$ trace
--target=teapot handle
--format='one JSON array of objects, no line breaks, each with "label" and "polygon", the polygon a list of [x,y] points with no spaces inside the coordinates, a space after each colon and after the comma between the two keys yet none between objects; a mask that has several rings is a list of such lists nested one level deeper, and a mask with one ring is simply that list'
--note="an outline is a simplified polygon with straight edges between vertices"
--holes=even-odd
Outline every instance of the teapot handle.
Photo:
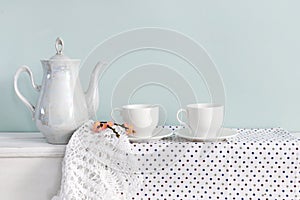
[{"label": "teapot handle", "polygon": [[16,93],[16,94],[25,105],[27,107],[28,107],[32,114],[32,119],[34,119],[35,110],[35,106],[32,105],[20,92],[18,86],[18,81],[19,77],[22,72],[26,72],[29,76],[31,81],[31,83],[34,89],[39,92],[42,86],[35,84],[32,72],[27,66],[24,65],[20,67],[15,74],[14,79],[14,89]]}]

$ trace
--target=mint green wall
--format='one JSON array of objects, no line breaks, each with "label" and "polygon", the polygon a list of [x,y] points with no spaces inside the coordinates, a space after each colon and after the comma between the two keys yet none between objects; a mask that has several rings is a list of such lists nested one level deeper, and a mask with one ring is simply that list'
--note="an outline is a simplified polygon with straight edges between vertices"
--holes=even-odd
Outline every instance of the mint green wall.
[{"label": "mint green wall", "polygon": [[[25,1],[0,1],[0,8],[0,111],[0,131],[29,131],[36,130],[28,111],[13,92],[13,76],[20,64],[26,64],[30,66],[39,84],[41,80],[42,71],[39,59],[48,58],[54,54],[53,44],[57,36],[61,36],[65,41],[65,54],[73,58],[85,59],[93,48],[102,41],[114,34],[127,30],[139,27],[159,27],[173,29],[183,33],[193,38],[204,46],[214,60],[223,78],[226,90],[226,116],[225,125],[233,127],[276,127],[280,126],[290,130],[300,130],[300,22],[300,1],[277,1],[269,0],[235,1],[231,0],[225,1],[191,1],[157,0],[143,1],[139,0],[117,1],[70,1],[39,1],[29,0]],[[135,59],[134,55],[130,55],[131,59],[125,58],[113,66],[100,85],[100,97],[101,105],[97,115],[100,118],[108,118],[110,108],[105,106],[107,90],[111,90],[108,82],[118,73],[118,67],[125,66],[135,66],[129,63]],[[179,106],[167,95],[157,89],[149,87],[147,92],[137,94],[136,101],[148,101],[161,92],[159,101],[175,111]],[[24,84],[20,86],[25,95],[30,97],[31,101],[36,101],[37,95],[31,88],[28,77],[22,76],[21,80]],[[203,101],[207,100],[207,93],[202,83],[191,77],[191,81],[196,90],[200,95]],[[165,56],[165,62],[176,67],[176,58]],[[82,80],[87,80],[92,67],[81,74]],[[154,61],[164,62],[158,54],[150,53]],[[169,117],[168,123],[176,123],[173,117]],[[143,60],[143,55],[137,55],[139,60]],[[82,85],[86,88],[87,82]]]}]

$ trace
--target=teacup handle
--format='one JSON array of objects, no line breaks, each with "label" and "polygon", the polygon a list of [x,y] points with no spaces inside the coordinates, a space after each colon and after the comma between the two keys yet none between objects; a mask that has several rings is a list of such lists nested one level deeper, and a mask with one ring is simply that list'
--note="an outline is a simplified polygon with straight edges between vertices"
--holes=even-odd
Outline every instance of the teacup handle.
[{"label": "teacup handle", "polygon": [[179,115],[181,112],[185,112],[187,115],[187,110],[186,109],[182,109],[182,108],[178,110],[177,113],[177,119],[180,123],[181,124],[185,126],[185,127],[189,127],[188,124],[180,119]]},{"label": "teacup handle", "polygon": [[31,111],[32,115],[32,119],[34,119],[35,109],[35,108],[20,92],[18,86],[18,81],[19,77],[22,72],[26,72],[29,76],[31,81],[31,83],[34,89],[39,92],[42,86],[35,84],[32,72],[29,67],[28,67],[24,65],[20,67],[15,74],[14,79],[14,89],[16,94],[29,110]]},{"label": "teacup handle", "polygon": [[122,109],[117,107],[118,108],[114,108],[111,112],[111,117],[113,120],[113,121],[117,122],[116,117],[115,119],[114,114],[117,110],[117,112],[121,113]]}]

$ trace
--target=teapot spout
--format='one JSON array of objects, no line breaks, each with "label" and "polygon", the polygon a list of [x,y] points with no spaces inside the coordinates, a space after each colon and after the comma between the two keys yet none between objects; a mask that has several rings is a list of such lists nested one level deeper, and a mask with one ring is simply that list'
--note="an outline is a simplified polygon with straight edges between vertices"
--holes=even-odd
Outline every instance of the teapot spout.
[{"label": "teapot spout", "polygon": [[89,84],[89,86],[85,94],[86,103],[88,108],[88,113],[89,119],[93,118],[95,116],[99,106],[99,96],[98,87],[99,77],[101,70],[107,64],[100,61],[101,62],[98,62],[92,72]]}]

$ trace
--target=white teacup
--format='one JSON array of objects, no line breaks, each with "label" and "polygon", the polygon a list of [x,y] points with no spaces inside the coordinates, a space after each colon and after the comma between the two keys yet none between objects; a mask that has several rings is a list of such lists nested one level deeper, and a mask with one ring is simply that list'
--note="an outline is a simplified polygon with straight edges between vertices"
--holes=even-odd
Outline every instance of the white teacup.
[{"label": "white teacup", "polygon": [[[195,137],[214,138],[218,136],[218,133],[221,127],[222,127],[224,115],[224,107],[223,105],[215,104],[190,104],[186,106],[186,109],[179,109],[177,113],[177,120],[183,125],[190,129],[192,131],[187,132],[187,133],[191,132]],[[185,122],[180,119],[179,115],[181,112],[185,112],[186,114],[187,121]]]},{"label": "white teacup", "polygon": [[114,113],[115,111],[119,111],[122,118],[124,122],[128,124],[133,126],[135,133],[132,135],[135,137],[144,138],[153,136],[155,130],[158,124],[159,120],[159,106],[157,105],[145,104],[130,104],[132,105],[127,105],[123,106],[120,108],[114,108],[111,113],[111,116],[114,121],[116,121],[114,118]]}]

